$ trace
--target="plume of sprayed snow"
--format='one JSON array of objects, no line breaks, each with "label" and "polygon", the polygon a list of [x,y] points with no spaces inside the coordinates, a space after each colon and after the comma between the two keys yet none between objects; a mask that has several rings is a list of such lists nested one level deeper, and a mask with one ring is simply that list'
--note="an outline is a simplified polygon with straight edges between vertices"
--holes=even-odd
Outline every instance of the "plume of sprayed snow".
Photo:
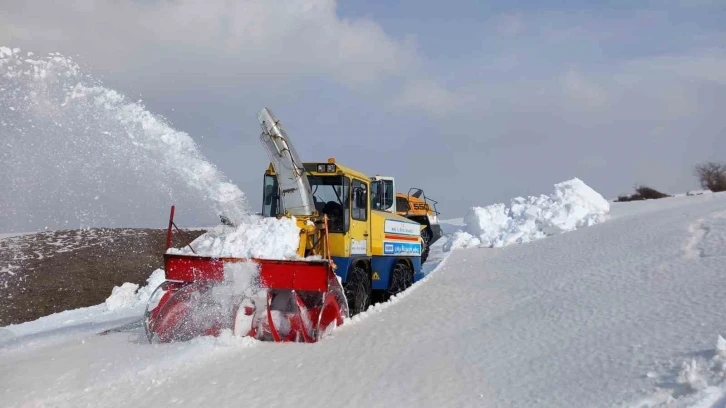
[{"label": "plume of sprayed snow", "polygon": [[133,221],[144,227],[156,223],[167,211],[169,203],[181,204],[185,210],[193,209],[203,213],[223,214],[235,223],[243,223],[249,213],[245,194],[224,178],[217,168],[205,160],[194,141],[188,134],[173,129],[160,117],[151,113],[142,105],[113,90],[104,87],[95,79],[83,73],[79,65],[69,58],[56,53],[41,57],[22,56],[19,49],[0,47],[0,132],[3,136],[0,148],[0,186],[3,192],[0,202],[0,221],[17,224],[0,225],[4,229],[50,229],[84,226],[129,226]]},{"label": "plume of sprayed snow", "polygon": [[602,222],[611,207],[606,199],[578,178],[574,178],[554,185],[555,192],[549,196],[545,195],[513,198],[509,209],[502,203],[490,205],[486,207],[472,207],[463,219],[466,225],[465,231],[456,231],[445,245],[443,250],[448,251],[453,249],[479,246],[492,247],[500,247],[518,243],[523,243]]},{"label": "plume of sprayed snow", "polygon": [[[238,308],[245,305],[264,304],[268,290],[261,285],[259,264],[251,261],[231,263],[224,263],[224,280],[219,282],[199,296],[192,297],[189,304],[192,312],[186,315],[185,321],[177,334],[180,338],[202,332],[216,323],[222,323],[227,330],[232,326],[234,317]],[[106,310],[112,312],[127,309],[134,309],[148,306],[151,310],[157,306],[164,294],[164,290],[157,292],[154,296],[154,292],[165,280],[164,270],[156,269],[147,280],[147,285],[140,288],[135,284],[127,282],[113,288],[111,295],[105,301]],[[286,327],[281,320],[280,324],[281,332]],[[0,344],[3,341],[0,331]]]},{"label": "plume of sprayed snow", "polygon": [[234,295],[239,295],[251,298],[260,297],[260,293],[265,293],[260,281],[260,275],[259,264],[251,261],[246,262],[224,263],[224,272],[225,280],[231,285]]}]

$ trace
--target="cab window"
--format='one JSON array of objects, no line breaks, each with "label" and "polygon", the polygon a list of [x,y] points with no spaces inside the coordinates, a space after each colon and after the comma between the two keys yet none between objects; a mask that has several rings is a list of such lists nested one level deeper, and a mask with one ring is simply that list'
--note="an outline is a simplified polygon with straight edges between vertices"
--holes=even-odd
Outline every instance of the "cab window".
[{"label": "cab window", "polygon": [[280,211],[280,205],[278,185],[276,176],[272,175],[264,175],[263,202],[262,215],[266,217],[276,217]]},{"label": "cab window", "polygon": [[381,201],[379,195],[379,185],[380,183],[376,181],[371,183],[370,186],[371,209],[373,210],[377,210],[381,209]]},{"label": "cab window", "polygon": [[371,209],[376,210],[388,211],[392,208],[394,196],[393,187],[393,180],[379,180],[371,183],[370,185]]},{"label": "cab window", "polygon": [[388,210],[392,207],[393,203],[394,196],[393,185],[393,180],[384,180],[383,183],[382,190],[383,190],[381,195],[382,199],[382,210]]},{"label": "cab window", "polygon": [[351,203],[352,215],[352,219],[360,221],[364,221],[367,220],[367,208],[369,201],[368,196],[367,185],[359,180],[353,179],[352,184],[352,198]]},{"label": "cab window", "polygon": [[330,176],[308,176],[308,179],[316,208],[320,213],[328,215],[330,220],[329,231],[335,233],[343,233],[348,231],[349,227],[349,214],[348,199],[350,192],[350,180],[346,177],[332,175]]},{"label": "cab window", "polygon": [[407,198],[403,197],[396,197],[396,203],[397,211],[410,211],[410,207]]}]

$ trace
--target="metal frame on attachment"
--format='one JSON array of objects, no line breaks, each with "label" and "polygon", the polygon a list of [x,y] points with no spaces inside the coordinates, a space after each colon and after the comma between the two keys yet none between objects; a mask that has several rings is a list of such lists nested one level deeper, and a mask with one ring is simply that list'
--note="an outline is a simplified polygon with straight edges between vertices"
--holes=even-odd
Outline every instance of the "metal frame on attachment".
[{"label": "metal frame on attachment", "polygon": [[170,249],[171,247],[173,230],[172,232],[172,226],[181,234],[185,242],[186,246],[188,246],[195,255],[196,253],[190,244],[190,241],[186,240],[186,238],[183,233],[174,222],[175,205],[172,205],[171,208],[168,229],[167,233],[166,250]]}]

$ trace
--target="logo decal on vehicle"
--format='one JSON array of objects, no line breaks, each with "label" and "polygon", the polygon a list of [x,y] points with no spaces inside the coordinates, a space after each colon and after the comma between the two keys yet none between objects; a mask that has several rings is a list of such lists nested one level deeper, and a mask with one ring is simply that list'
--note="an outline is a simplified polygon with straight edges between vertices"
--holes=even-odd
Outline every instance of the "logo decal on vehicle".
[{"label": "logo decal on vehicle", "polygon": [[351,239],[351,254],[361,254],[365,255],[367,252],[367,240],[359,240]]},{"label": "logo decal on vehicle", "polygon": [[384,233],[390,233],[403,235],[420,236],[420,224],[416,223],[408,222],[404,222],[393,220],[386,220],[384,227]]},{"label": "logo decal on vehicle", "polygon": [[394,242],[390,243],[384,243],[384,255],[412,255],[416,256],[421,254],[421,245],[418,243]]}]

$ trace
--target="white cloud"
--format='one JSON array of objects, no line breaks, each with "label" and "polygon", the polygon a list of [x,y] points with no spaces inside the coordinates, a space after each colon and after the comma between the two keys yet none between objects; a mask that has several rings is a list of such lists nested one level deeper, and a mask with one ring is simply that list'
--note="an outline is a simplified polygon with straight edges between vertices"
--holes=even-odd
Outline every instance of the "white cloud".
[{"label": "white cloud", "polygon": [[453,111],[462,104],[465,97],[457,94],[441,86],[434,81],[422,79],[408,81],[400,94],[392,101],[391,105],[394,109],[403,110],[407,110],[411,109],[422,110],[434,116],[445,116]]},{"label": "white cloud", "polygon": [[415,68],[418,57],[412,44],[404,39],[397,39],[387,35],[379,25],[368,19],[345,20],[336,15],[336,0],[287,0],[211,1],[207,2],[187,0],[174,1],[124,2],[109,0],[72,0],[60,2],[31,1],[4,4],[4,13],[0,14],[0,42],[4,44],[80,56],[96,70],[117,74],[138,70],[171,76],[222,76],[260,82],[260,76],[269,76],[271,82],[282,77],[313,75],[333,78],[349,86],[356,86],[380,80]]},{"label": "white cloud", "polygon": [[722,85],[726,85],[726,50],[716,49],[710,49],[697,54],[693,53],[685,55],[670,55],[639,59],[631,62],[627,64],[627,68],[632,71],[636,71],[647,72],[653,74],[670,75],[687,79],[714,82]]},{"label": "white cloud", "polygon": [[584,103],[590,107],[602,107],[607,103],[608,99],[606,91],[594,83],[586,79],[580,72],[573,70],[568,70],[561,78],[561,82],[566,94],[571,98],[578,102]]}]

